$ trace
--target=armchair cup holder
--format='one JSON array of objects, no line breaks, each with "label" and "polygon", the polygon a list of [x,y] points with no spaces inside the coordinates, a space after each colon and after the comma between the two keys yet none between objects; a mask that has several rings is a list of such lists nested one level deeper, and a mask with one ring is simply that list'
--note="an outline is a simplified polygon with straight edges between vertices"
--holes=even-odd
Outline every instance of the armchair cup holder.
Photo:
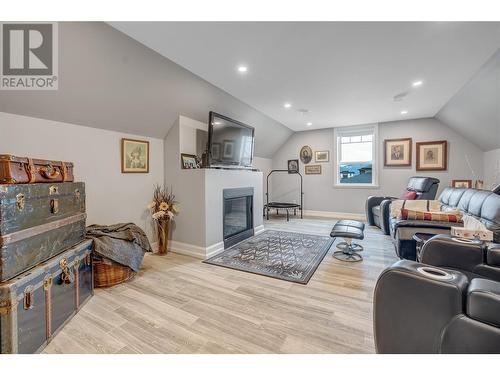
[{"label": "armchair cup holder", "polygon": [[448,281],[453,279],[454,277],[452,274],[445,271],[441,269],[436,268],[427,266],[417,267],[417,272],[426,277],[437,280]]}]

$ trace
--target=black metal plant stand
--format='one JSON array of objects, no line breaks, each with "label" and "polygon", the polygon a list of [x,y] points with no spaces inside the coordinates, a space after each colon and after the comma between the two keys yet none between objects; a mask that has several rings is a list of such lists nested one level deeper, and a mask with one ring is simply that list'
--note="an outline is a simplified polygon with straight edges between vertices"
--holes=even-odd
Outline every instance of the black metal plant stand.
[{"label": "black metal plant stand", "polygon": [[[266,204],[264,205],[264,209],[263,216],[266,216],[266,219],[269,220],[269,213],[270,209],[276,209],[276,214],[278,215],[280,209],[284,209],[286,212],[287,221],[289,221],[289,213],[292,209],[295,217],[298,209],[300,212],[300,218],[303,219],[303,178],[300,172],[291,173],[287,170],[273,170],[267,175],[266,188]],[[282,173],[284,172],[297,175],[300,177],[300,204],[283,202],[269,202],[269,177],[275,172]]]}]

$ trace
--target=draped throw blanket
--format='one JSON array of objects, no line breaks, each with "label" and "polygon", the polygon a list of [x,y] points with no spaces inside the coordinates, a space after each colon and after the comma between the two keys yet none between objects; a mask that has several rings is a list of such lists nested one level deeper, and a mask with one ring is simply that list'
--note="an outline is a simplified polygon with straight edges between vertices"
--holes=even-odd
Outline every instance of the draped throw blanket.
[{"label": "draped throw blanket", "polygon": [[89,226],[86,231],[87,237],[93,239],[94,243],[94,252],[101,256],[112,260],[118,263],[129,267],[136,272],[138,272],[143,260],[145,252],[151,252],[152,250],[148,239],[143,230],[133,223],[123,223],[109,226],[93,225]]}]

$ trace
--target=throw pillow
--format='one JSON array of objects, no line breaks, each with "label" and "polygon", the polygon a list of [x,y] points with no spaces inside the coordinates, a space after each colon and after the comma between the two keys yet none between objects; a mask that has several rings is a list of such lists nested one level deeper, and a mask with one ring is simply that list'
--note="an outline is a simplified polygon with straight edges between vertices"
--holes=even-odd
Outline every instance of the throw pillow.
[{"label": "throw pillow", "polygon": [[400,197],[400,199],[405,200],[415,200],[417,196],[417,193],[414,191],[405,191]]},{"label": "throw pillow", "polygon": [[439,212],[423,211],[413,210],[402,208],[400,218],[404,220],[415,220],[430,221],[449,222],[458,223],[462,222],[462,214],[458,212],[451,213],[447,212]]}]

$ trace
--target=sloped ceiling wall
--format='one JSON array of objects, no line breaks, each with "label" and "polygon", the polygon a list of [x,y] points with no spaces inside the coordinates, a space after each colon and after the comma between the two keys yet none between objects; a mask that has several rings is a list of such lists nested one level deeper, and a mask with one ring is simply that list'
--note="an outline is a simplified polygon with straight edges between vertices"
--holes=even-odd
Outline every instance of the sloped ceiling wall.
[{"label": "sloped ceiling wall", "polygon": [[5,112],[152,137],[164,138],[179,114],[204,122],[208,122],[208,111],[213,110],[254,126],[256,130],[256,156],[269,157],[281,146],[292,133],[290,129],[272,119],[113,28],[103,22],[91,22],[69,23],[59,23],[59,91],[0,91],[0,111]]},{"label": "sloped ceiling wall", "polygon": [[438,113],[436,117],[441,121],[474,143],[484,151],[500,148],[500,50],[498,50],[479,71]]}]

